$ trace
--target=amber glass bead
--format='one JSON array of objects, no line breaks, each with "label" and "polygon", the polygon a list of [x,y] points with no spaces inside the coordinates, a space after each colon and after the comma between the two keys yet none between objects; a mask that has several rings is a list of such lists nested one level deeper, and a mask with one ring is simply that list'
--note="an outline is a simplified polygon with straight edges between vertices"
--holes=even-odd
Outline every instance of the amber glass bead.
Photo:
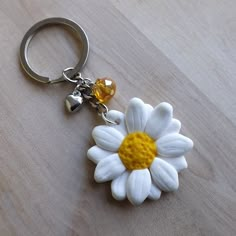
[{"label": "amber glass bead", "polygon": [[104,77],[106,78],[98,78],[95,83],[92,90],[93,94],[98,100],[99,102],[104,103],[108,101],[114,96],[116,89],[116,85],[114,81],[110,78]]}]

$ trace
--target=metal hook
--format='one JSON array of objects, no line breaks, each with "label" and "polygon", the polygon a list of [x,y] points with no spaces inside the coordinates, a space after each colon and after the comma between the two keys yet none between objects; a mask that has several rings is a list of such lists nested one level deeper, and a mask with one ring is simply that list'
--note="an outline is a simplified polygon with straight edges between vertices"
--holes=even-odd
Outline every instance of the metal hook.
[{"label": "metal hook", "polygon": [[53,18],[49,18],[41,21],[32,26],[26,33],[21,43],[20,48],[20,61],[23,68],[26,72],[31,78],[43,83],[54,83],[61,82],[66,80],[64,76],[59,77],[61,78],[55,79],[51,79],[47,77],[43,76],[40,75],[33,71],[31,67],[30,66],[27,54],[29,44],[33,37],[38,31],[47,26],[52,25],[63,25],[71,28],[80,38],[82,42],[82,52],[81,57],[77,65],[71,70],[67,73],[67,77],[71,78],[75,75],[82,69],[86,62],[88,57],[89,49],[89,43],[88,38],[85,32],[80,25],[79,25],[73,21],[65,18],[60,18],[57,17]]}]

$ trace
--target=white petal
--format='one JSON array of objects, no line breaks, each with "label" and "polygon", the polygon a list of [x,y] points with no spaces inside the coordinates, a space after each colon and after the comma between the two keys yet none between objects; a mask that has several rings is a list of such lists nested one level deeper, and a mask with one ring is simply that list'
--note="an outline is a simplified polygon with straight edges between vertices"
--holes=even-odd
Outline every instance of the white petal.
[{"label": "white petal", "polygon": [[125,171],[125,167],[121,161],[117,153],[115,153],[101,160],[96,167],[94,175],[95,181],[100,183],[101,182],[105,182],[111,180],[112,180],[120,175]]},{"label": "white petal", "polygon": [[126,185],[129,174],[129,173],[130,172],[126,171],[121,175],[117,177],[117,178],[112,181],[111,186],[112,196],[117,200],[124,200],[126,197]]},{"label": "white petal", "polygon": [[178,174],[174,167],[169,164],[163,160],[159,158],[155,158],[150,168],[151,174],[154,181],[161,190],[166,191],[174,191],[178,189],[179,183],[178,178]]},{"label": "white petal", "polygon": [[112,154],[113,154],[113,152],[107,151],[95,145],[96,146],[91,147],[87,152],[87,157],[96,164],[101,160]]},{"label": "white petal", "polygon": [[127,131],[125,121],[125,115],[121,112],[115,110],[111,110],[107,113],[106,117],[107,119],[115,122],[119,124],[116,125],[107,123],[107,125],[116,129],[125,136],[127,135]]},{"label": "white petal", "polygon": [[134,98],[130,100],[126,113],[126,121],[127,129],[129,133],[136,131],[144,131],[145,126],[147,121],[147,111],[145,107],[145,105],[142,100],[137,98]]},{"label": "white petal", "polygon": [[152,114],[153,108],[150,104],[145,104],[146,112],[147,112],[147,116],[149,119],[151,112]]},{"label": "white petal", "polygon": [[92,135],[97,145],[102,148],[109,151],[116,152],[124,138],[124,137],[120,132],[113,128],[105,125],[101,125],[94,128],[92,132]]},{"label": "white petal", "polygon": [[159,199],[161,195],[161,191],[156,185],[152,183],[149,195],[148,196],[149,199],[154,200],[158,200]]},{"label": "white petal", "polygon": [[163,102],[164,103],[160,103],[157,107],[156,106],[150,115],[145,128],[145,132],[149,134],[153,139],[157,139],[161,134],[169,125],[171,121],[173,114],[173,109],[171,105],[167,103]]},{"label": "white petal", "polygon": [[171,158],[165,157],[159,157],[162,159],[172,165],[177,171],[178,172],[182,171],[182,170],[187,168],[188,166],[188,165],[184,156],[179,156],[181,157],[169,157]]},{"label": "white petal", "polygon": [[169,125],[161,134],[161,136],[162,136],[173,133],[179,133],[181,128],[181,123],[180,121],[176,119],[172,119]]},{"label": "white petal", "polygon": [[127,182],[127,196],[130,202],[134,205],[138,205],[140,204],[146,199],[150,192],[151,184],[151,178],[150,173],[148,169],[142,169],[140,170],[133,170],[130,175]]},{"label": "white petal", "polygon": [[189,151],[193,148],[193,144],[192,140],[180,134],[174,133],[172,134],[166,135],[157,140],[156,142],[159,155],[165,157],[176,157],[184,155],[185,153]]}]

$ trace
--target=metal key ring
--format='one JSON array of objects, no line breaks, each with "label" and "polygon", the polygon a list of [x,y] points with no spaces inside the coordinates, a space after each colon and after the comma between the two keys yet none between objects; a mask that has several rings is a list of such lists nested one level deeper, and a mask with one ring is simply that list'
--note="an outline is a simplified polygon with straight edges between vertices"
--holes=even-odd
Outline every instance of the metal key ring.
[{"label": "metal key ring", "polygon": [[60,78],[56,79],[51,79],[47,77],[43,76],[40,75],[33,71],[29,63],[28,57],[27,54],[29,44],[33,37],[38,31],[47,26],[54,25],[63,25],[68,27],[72,29],[80,38],[82,42],[82,51],[80,59],[78,63],[73,69],[68,72],[67,76],[71,78],[81,70],[85,64],[87,60],[89,51],[89,43],[88,38],[85,32],[80,25],[71,20],[63,18],[56,17],[54,18],[48,18],[39,22],[34,25],[28,30],[23,38],[23,39],[20,46],[20,61],[22,66],[26,72],[31,78],[43,83],[55,83],[65,81],[65,79],[62,75]]}]

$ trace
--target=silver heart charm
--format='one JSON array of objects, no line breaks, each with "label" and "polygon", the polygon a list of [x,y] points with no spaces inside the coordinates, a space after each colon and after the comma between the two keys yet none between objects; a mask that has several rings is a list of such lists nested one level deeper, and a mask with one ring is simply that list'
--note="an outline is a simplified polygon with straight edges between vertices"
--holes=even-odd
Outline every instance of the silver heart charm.
[{"label": "silver heart charm", "polygon": [[84,100],[80,92],[76,92],[76,93],[69,94],[66,98],[65,103],[66,107],[69,112],[75,112],[81,109],[82,105],[84,101]]}]

